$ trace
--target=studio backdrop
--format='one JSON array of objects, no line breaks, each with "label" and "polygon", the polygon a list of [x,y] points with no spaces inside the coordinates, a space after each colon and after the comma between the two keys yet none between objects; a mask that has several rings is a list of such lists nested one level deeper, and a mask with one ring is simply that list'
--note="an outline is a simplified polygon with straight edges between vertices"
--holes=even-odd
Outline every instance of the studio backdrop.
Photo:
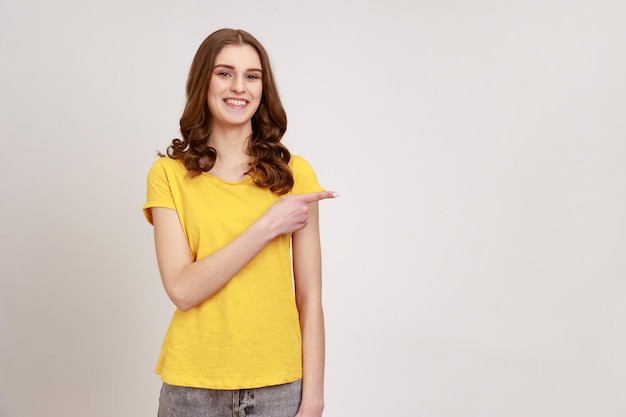
[{"label": "studio backdrop", "polygon": [[22,0],[0,4],[0,239],[0,416],[131,417],[156,415],[160,382],[153,370],[173,308],[162,287],[155,259],[152,230],[142,213],[148,167],[178,133],[187,73],[197,47],[208,34],[224,26],[252,32],[268,49],[289,123],[284,143],[312,164],[323,187],[340,192],[341,198],[320,202],[327,346],[325,416],[534,417],[626,416],[626,221],[626,6],[619,0],[470,1],[432,0],[265,2]]}]

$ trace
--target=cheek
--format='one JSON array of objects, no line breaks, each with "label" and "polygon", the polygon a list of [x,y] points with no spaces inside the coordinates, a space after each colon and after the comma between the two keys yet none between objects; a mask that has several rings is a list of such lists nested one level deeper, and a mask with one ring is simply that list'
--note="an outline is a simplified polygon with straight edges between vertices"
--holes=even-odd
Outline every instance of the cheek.
[{"label": "cheek", "polygon": [[251,91],[254,95],[256,97],[260,100],[263,92],[263,85],[260,83],[258,83],[258,85],[255,84]]},{"label": "cheek", "polygon": [[254,92],[254,96],[256,99],[256,105],[255,112],[257,111],[263,99],[263,90],[264,89],[260,88]]},{"label": "cheek", "polygon": [[207,93],[207,97],[208,99],[215,95],[216,93],[216,88],[217,90],[216,84],[215,82],[211,82],[208,88]]},{"label": "cheek", "polygon": [[221,100],[220,95],[219,87],[218,83],[211,83],[208,89],[206,96],[206,102],[209,107],[210,110],[212,111],[216,104],[215,103],[219,100]]},{"label": "cheek", "polygon": [[225,88],[224,84],[224,80],[220,79],[219,77],[213,76],[209,79],[209,83],[207,93],[207,97],[211,99],[211,96],[218,96],[224,89]]}]

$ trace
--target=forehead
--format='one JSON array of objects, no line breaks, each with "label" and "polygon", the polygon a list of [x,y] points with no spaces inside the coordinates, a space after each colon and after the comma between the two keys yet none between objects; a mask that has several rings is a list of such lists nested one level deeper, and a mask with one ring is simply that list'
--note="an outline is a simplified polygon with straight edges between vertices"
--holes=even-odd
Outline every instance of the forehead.
[{"label": "forehead", "polygon": [[241,45],[225,45],[216,57],[214,65],[228,65],[237,68],[249,69],[252,68],[262,69],[260,58],[256,50],[251,46],[247,44]]}]

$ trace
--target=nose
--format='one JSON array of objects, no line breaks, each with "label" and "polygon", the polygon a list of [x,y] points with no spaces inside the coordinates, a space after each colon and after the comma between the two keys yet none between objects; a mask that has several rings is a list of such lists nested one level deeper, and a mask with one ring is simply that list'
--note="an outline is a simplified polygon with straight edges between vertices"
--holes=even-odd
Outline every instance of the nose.
[{"label": "nose", "polygon": [[230,89],[232,92],[243,93],[245,90],[245,86],[244,82],[243,77],[233,77]]}]

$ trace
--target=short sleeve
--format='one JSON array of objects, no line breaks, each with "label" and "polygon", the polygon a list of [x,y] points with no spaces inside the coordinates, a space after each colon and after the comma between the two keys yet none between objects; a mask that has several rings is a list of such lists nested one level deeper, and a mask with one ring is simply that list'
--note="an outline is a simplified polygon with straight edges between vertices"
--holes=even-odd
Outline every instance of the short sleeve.
[{"label": "short sleeve", "polygon": [[325,190],[319,183],[314,170],[307,160],[300,156],[293,155],[290,163],[294,177],[294,183],[293,194],[304,194]]},{"label": "short sleeve", "polygon": [[146,201],[143,207],[143,213],[150,224],[153,223],[151,207],[161,207],[173,209],[176,209],[166,167],[164,163],[165,156],[154,162],[148,173],[147,180],[147,184]]}]

